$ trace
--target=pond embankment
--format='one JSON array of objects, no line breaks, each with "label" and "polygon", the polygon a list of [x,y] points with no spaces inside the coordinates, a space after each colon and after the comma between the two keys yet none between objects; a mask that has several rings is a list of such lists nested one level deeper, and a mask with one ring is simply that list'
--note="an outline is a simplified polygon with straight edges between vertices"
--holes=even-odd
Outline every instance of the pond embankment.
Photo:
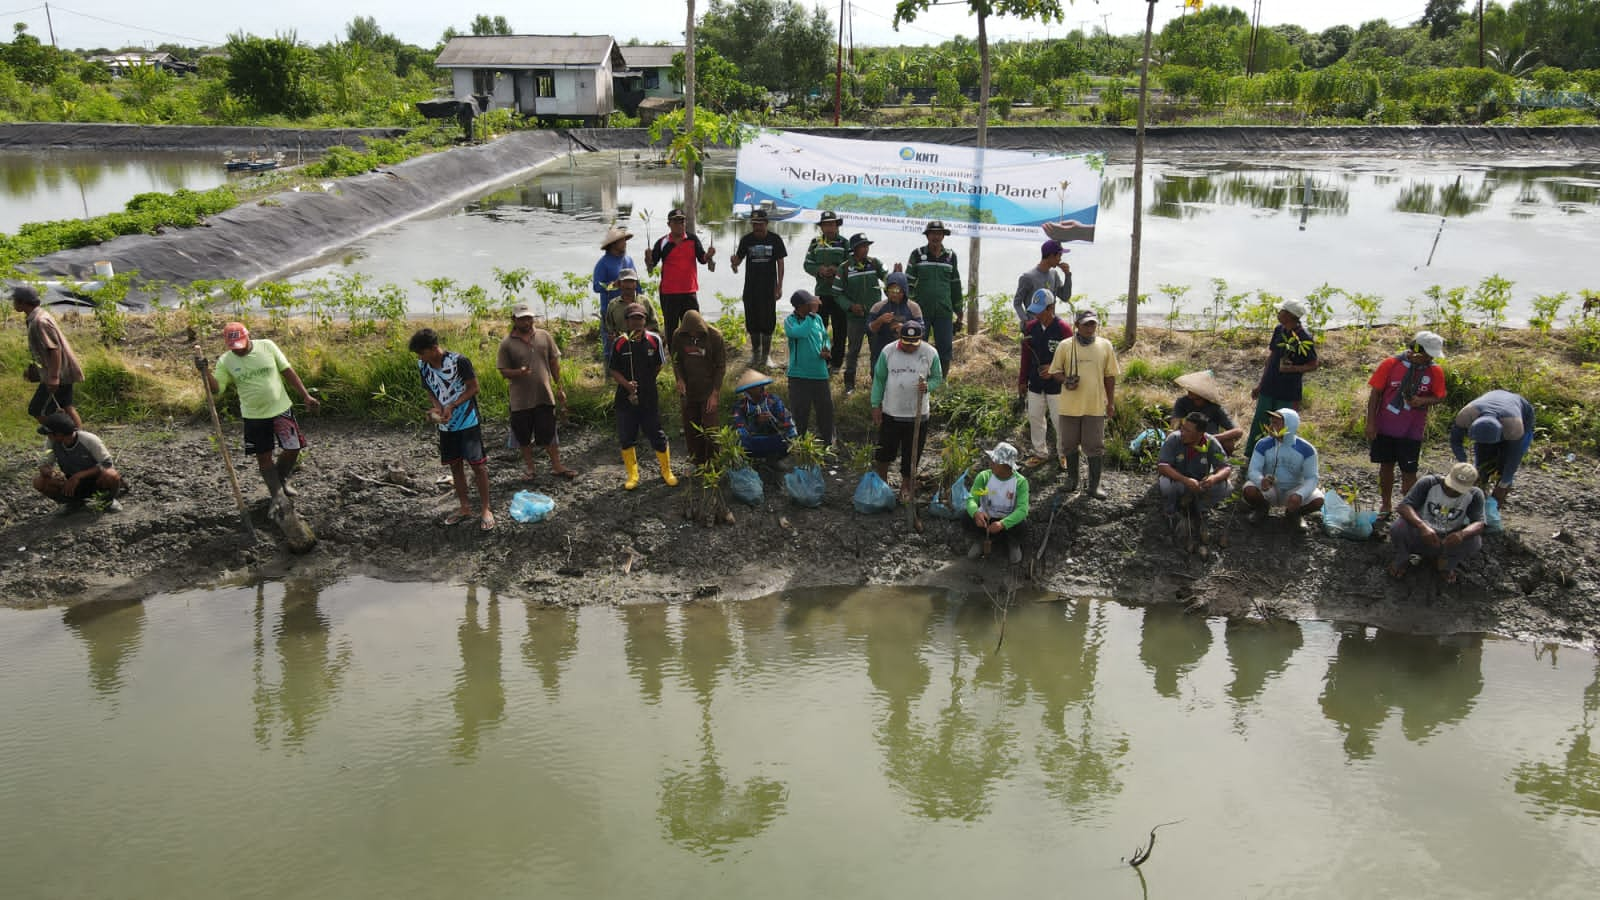
[{"label": "pond embankment", "polygon": [[409,130],[403,127],[310,129],[228,126],[145,125],[105,123],[0,123],[0,150],[13,151],[50,150],[105,151],[184,151],[291,152],[295,151],[320,152],[334,146],[358,147],[373,138],[395,138]]}]

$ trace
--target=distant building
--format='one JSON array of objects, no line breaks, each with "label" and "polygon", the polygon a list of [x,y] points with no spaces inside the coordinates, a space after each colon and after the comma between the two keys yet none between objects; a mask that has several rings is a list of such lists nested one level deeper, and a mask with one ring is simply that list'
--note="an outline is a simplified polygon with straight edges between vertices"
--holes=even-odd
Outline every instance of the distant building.
[{"label": "distant building", "polygon": [[171,53],[127,53],[91,56],[88,61],[102,63],[109,69],[113,77],[125,77],[131,70],[143,68],[157,68],[176,75],[191,74],[199,69],[195,64],[176,59]]},{"label": "distant building", "polygon": [[639,104],[644,100],[660,98],[680,104],[684,98],[683,85],[671,77],[673,58],[684,51],[684,45],[638,45],[620,47],[627,67],[615,75],[618,107],[630,115],[636,115]]},{"label": "distant building", "polygon": [[541,118],[576,118],[598,126],[616,109],[614,81],[615,72],[626,70],[625,60],[613,37],[602,35],[578,36],[516,35],[508,36],[464,36],[451,38],[435,61],[437,67],[452,71],[453,96],[459,99],[475,96],[488,100],[485,109],[513,109],[519,114]]}]

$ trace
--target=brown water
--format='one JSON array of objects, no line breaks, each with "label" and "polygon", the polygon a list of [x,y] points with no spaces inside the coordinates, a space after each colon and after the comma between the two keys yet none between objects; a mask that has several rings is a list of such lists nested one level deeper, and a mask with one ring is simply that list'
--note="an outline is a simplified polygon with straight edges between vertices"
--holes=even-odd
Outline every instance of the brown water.
[{"label": "brown water", "polygon": [[725,605],[550,609],[455,585],[393,585],[356,578],[321,590],[298,581],[157,596],[139,604],[0,614],[0,866],[7,898],[358,897],[1142,896],[1139,875],[1119,861],[1169,819],[1143,872],[1149,897],[1591,897],[1600,862],[1600,758],[1588,743],[1600,711],[1600,669],[1591,655],[1475,636],[1412,637],[1322,623],[1233,623],[1103,602],[1026,600],[1000,624],[990,603],[924,590],[833,591]]}]

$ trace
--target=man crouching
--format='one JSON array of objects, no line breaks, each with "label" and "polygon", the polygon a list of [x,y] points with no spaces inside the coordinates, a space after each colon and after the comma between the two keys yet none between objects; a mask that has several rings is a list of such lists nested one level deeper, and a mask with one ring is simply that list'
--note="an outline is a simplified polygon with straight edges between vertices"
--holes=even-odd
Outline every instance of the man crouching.
[{"label": "man crouching", "polygon": [[93,434],[79,429],[69,414],[59,410],[44,417],[39,433],[49,438],[51,455],[41,466],[33,482],[34,489],[61,505],[63,513],[81,508],[96,495],[106,498],[105,509],[110,512],[121,511],[121,504],[116,498],[123,486],[121,475],[112,465],[112,459],[103,442]]}]

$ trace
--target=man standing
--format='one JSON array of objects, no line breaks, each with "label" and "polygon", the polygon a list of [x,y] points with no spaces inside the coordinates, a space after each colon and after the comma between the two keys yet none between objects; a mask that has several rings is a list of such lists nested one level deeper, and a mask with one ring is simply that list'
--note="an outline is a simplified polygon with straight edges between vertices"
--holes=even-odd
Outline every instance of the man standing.
[{"label": "man standing", "polygon": [[1058,301],[1070,304],[1073,284],[1070,265],[1062,261],[1065,250],[1057,240],[1047,240],[1041,247],[1041,261],[1020,275],[1012,306],[1019,319],[1019,327],[1025,328],[1032,315],[1028,310],[1035,301],[1037,291],[1046,290]]},{"label": "man standing", "polygon": [[751,367],[765,369],[772,365],[770,357],[772,335],[776,327],[776,305],[782,296],[787,250],[782,237],[769,231],[768,212],[758,207],[750,215],[751,231],[741,238],[731,261],[731,269],[736,275],[742,263],[748,261],[742,297],[746,329],[751,341]]},{"label": "man standing", "polygon": [[1320,366],[1312,335],[1303,323],[1310,311],[1305,301],[1290,299],[1280,303],[1277,311],[1278,323],[1269,340],[1269,355],[1258,384],[1250,393],[1257,401],[1245,447],[1245,455],[1250,457],[1272,410],[1288,406],[1298,412],[1303,394],[1302,382],[1304,374],[1314,371]]},{"label": "man standing", "polygon": [[1491,494],[1497,502],[1504,502],[1511,489],[1522,459],[1531,445],[1535,429],[1534,407],[1525,398],[1505,390],[1492,390],[1477,398],[1459,411],[1450,432],[1450,445],[1456,461],[1465,462],[1467,458],[1463,439],[1470,436],[1474,443],[1474,461],[1481,478],[1487,483],[1496,483]]},{"label": "man standing", "polygon": [[1284,407],[1269,413],[1265,438],[1257,443],[1250,457],[1243,497],[1252,508],[1248,518],[1252,524],[1259,524],[1267,518],[1271,507],[1283,507],[1290,530],[1298,533],[1306,530],[1303,517],[1322,509],[1325,494],[1319,489],[1319,463],[1316,448],[1297,434],[1300,421],[1299,414],[1291,408]]},{"label": "man standing", "polygon": [[42,424],[46,416],[56,411],[66,412],[76,426],[81,427],[81,420],[74,406],[74,388],[84,377],[80,363],[53,316],[43,308],[37,291],[32,286],[20,285],[12,290],[13,309],[25,316],[29,352],[33,361],[24,377],[31,381],[37,381],[39,385],[28,407],[28,414]]},{"label": "man standing", "polygon": [[847,341],[843,365],[845,395],[854,393],[860,350],[867,331],[868,313],[881,299],[880,287],[888,273],[881,261],[869,255],[872,242],[863,234],[852,235],[849,244],[851,256],[838,267],[834,287],[836,304],[845,314]]},{"label": "man standing", "polygon": [[1101,487],[1106,421],[1115,416],[1115,385],[1120,369],[1114,348],[1109,340],[1097,335],[1098,318],[1093,310],[1085,310],[1077,314],[1073,337],[1059,344],[1050,364],[1050,376],[1062,384],[1063,391],[1059,400],[1058,441],[1065,456],[1062,464],[1067,474],[1066,491],[1070,493],[1078,489],[1080,452],[1088,458],[1088,495],[1095,499],[1106,499],[1108,495]]},{"label": "man standing", "polygon": [[1403,578],[1409,570],[1411,554],[1433,559],[1446,584],[1456,584],[1458,564],[1481,552],[1482,534],[1486,527],[1484,493],[1477,486],[1479,471],[1467,462],[1457,462],[1445,476],[1431,475],[1417,481],[1403,499],[1397,520],[1390,526],[1389,537],[1395,553],[1388,572],[1393,578]]},{"label": "man standing", "polygon": [[607,312],[610,303],[619,296],[621,290],[618,282],[621,271],[635,269],[635,264],[627,252],[627,242],[633,235],[625,228],[612,224],[601,243],[602,256],[596,263],[593,274],[593,290],[599,295],[602,353],[608,355],[610,348],[607,326],[608,321]]},{"label": "man standing", "polygon": [[576,477],[577,473],[561,464],[557,423],[557,401],[564,409],[566,402],[565,392],[560,382],[560,352],[553,338],[547,331],[535,327],[532,304],[520,303],[513,311],[513,328],[498,348],[496,366],[507,380],[510,429],[519,446],[525,468],[524,475],[529,481],[535,477],[534,446],[544,448],[550,460],[552,474],[569,479]]},{"label": "man standing", "polygon": [[943,371],[948,372],[952,363],[954,334],[962,329],[963,290],[956,253],[944,247],[944,241],[951,232],[941,220],[927,222],[924,232],[928,244],[912,251],[905,269],[909,279],[912,300],[917,302],[926,316],[925,323],[931,331]]},{"label": "man standing", "polygon": [[[237,387],[240,414],[244,428],[244,452],[256,456],[259,470],[273,500],[281,494],[292,497],[298,494],[289,484],[299,454],[308,444],[294,415],[285,382],[294,387],[310,410],[317,410],[321,403],[310,394],[277,345],[271,340],[253,340],[243,323],[230,322],[222,329],[227,351],[215,363],[215,376],[203,356],[195,359],[211,393],[220,395],[230,383]],[[274,444],[283,451],[274,459]]]},{"label": "man standing", "polygon": [[707,250],[696,235],[688,234],[686,230],[686,215],[682,209],[673,209],[668,216],[669,232],[657,240],[652,248],[646,252],[647,270],[653,274],[658,265],[661,269],[660,295],[665,323],[664,340],[668,346],[685,312],[699,309],[697,300],[698,280],[698,265],[705,264],[711,272],[715,270],[715,248]]},{"label": "man standing", "polygon": [[63,511],[78,509],[97,494],[106,498],[105,511],[118,512],[123,508],[116,498],[123,486],[122,478],[112,464],[112,459],[103,442],[94,434],[81,430],[65,411],[57,411],[46,415],[38,432],[49,437],[51,454],[42,464],[33,482],[34,489],[62,506]]},{"label": "man standing", "polygon": [[718,408],[720,391],[726,372],[726,352],[724,340],[720,332],[708,326],[699,312],[691,310],[685,314],[679,330],[674,335],[670,353],[675,379],[676,390],[681,402],[681,417],[687,446],[693,463],[703,464],[710,460],[714,447],[710,433],[718,427]]},{"label": "man standing", "polygon": [[977,475],[967,501],[966,511],[971,528],[977,536],[968,551],[968,559],[977,559],[987,554],[986,546],[997,540],[1007,545],[1009,563],[1015,565],[1022,561],[1027,522],[1030,509],[1030,486],[1027,478],[1016,471],[1017,451],[1010,443],[1001,442],[988,452],[990,467]]},{"label": "man standing", "polygon": [[819,298],[806,290],[798,290],[790,297],[794,311],[784,322],[788,353],[787,374],[795,423],[799,432],[808,432],[812,410],[817,413],[817,428],[813,432],[827,447],[834,441],[834,409],[830,387],[829,360],[831,353],[828,334],[818,310],[821,304]]},{"label": "man standing", "polygon": [[830,354],[830,370],[837,372],[843,360],[848,326],[844,310],[837,305],[835,300],[837,271],[849,254],[848,244],[839,234],[843,221],[834,210],[825,210],[819,218],[820,235],[812,239],[808,248],[804,265],[806,272],[815,278],[814,293],[821,302],[820,315],[831,335]]},{"label": "man standing", "polygon": [[[1207,543],[1206,517],[1209,511],[1229,496],[1232,470],[1219,440],[1205,431],[1209,421],[1203,413],[1191,412],[1180,421],[1178,430],[1168,435],[1161,449],[1158,464],[1158,488],[1163,500],[1163,507],[1175,536],[1186,537],[1190,549]],[[1179,512],[1186,506],[1189,516],[1180,519]]]},{"label": "man standing", "polygon": [[660,336],[646,329],[646,311],[640,304],[633,304],[625,310],[627,330],[615,340],[608,373],[617,387],[614,402],[617,419],[617,434],[626,472],[625,491],[638,488],[640,476],[635,445],[642,430],[656,453],[663,481],[669,486],[676,486],[677,480],[672,471],[667,436],[661,425],[657,376],[667,360],[667,346]]},{"label": "man standing", "polygon": [[1072,337],[1072,329],[1057,317],[1055,307],[1057,297],[1049,289],[1041,288],[1035,291],[1032,302],[1026,310],[1029,319],[1024,327],[1021,348],[1023,371],[1022,387],[1026,396],[1026,411],[1030,429],[1031,456],[1027,465],[1036,466],[1047,461],[1051,456],[1048,438],[1049,429],[1053,427],[1057,431],[1058,458],[1065,458],[1069,449],[1061,439],[1059,416],[1062,383],[1051,376],[1051,363],[1058,348]]},{"label": "man standing", "polygon": [[909,280],[904,272],[894,271],[885,278],[884,298],[868,311],[867,327],[869,334],[870,360],[869,369],[875,368],[877,360],[883,349],[898,338],[901,326],[908,320],[924,318],[920,306],[909,300]]},{"label": "man standing", "polygon": [[[639,292],[639,280],[634,269],[622,269],[618,275],[619,295],[609,304],[606,315],[606,327],[609,341],[614,345],[617,337],[627,333],[628,329],[626,319],[627,310],[635,304],[644,308],[646,312],[646,328],[653,332],[658,332],[660,325],[654,308]],[[612,346],[607,346],[604,356],[608,362]]]},{"label": "man standing", "polygon": [[480,530],[492,531],[496,524],[491,508],[487,470],[478,405],[479,384],[472,361],[462,354],[442,350],[435,331],[424,327],[410,338],[409,349],[418,359],[418,369],[423,385],[434,400],[427,417],[437,425],[440,462],[450,468],[459,508],[441,521],[445,525],[454,525],[474,517],[464,466],[471,465],[480,504]]},{"label": "man standing", "polygon": [[1370,461],[1379,464],[1380,515],[1391,515],[1395,467],[1400,468],[1403,497],[1417,482],[1420,454],[1429,408],[1445,399],[1447,392],[1443,370],[1434,362],[1443,354],[1443,337],[1427,330],[1417,333],[1408,350],[1383,361],[1368,380],[1369,392],[1364,431],[1370,444]]},{"label": "man standing", "polygon": [[938,389],[943,383],[944,377],[937,352],[924,342],[925,325],[920,321],[912,319],[902,326],[900,337],[895,345],[881,354],[875,367],[871,397],[872,421],[879,430],[879,441],[875,459],[876,473],[886,481],[889,464],[899,457],[901,477],[900,496],[903,502],[909,500],[914,477],[928,436],[927,421],[930,415],[929,391]]}]

